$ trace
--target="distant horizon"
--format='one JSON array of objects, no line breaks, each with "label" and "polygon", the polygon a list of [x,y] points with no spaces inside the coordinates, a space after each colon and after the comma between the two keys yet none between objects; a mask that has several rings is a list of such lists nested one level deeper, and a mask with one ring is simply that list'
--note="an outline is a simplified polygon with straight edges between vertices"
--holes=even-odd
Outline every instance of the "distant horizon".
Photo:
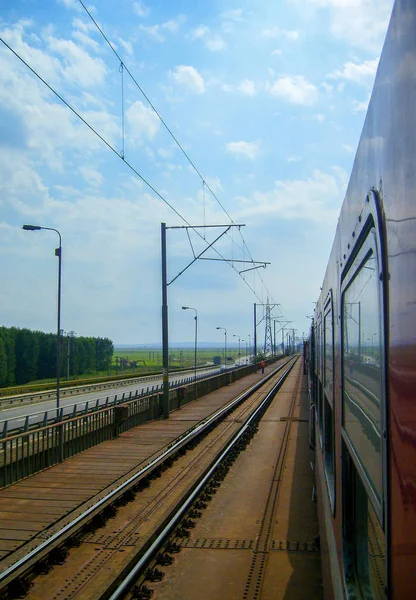
[{"label": "distant horizon", "polygon": [[[162,344],[153,342],[154,343],[148,342],[150,343],[128,344],[114,344],[114,350],[127,349],[131,350],[134,349],[155,349],[162,350]],[[210,342],[198,341],[198,348],[224,348],[224,343],[218,342]],[[169,343],[169,348],[194,348],[194,342],[175,342],[173,343]],[[227,348],[238,348],[239,346],[238,342],[227,342]],[[245,348],[245,343],[241,342],[241,348]]]}]

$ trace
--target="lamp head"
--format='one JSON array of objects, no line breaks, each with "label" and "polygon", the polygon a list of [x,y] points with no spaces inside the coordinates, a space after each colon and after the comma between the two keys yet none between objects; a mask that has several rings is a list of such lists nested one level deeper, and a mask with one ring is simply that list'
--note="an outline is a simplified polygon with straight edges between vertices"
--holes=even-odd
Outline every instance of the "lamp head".
[{"label": "lamp head", "polygon": [[31,225],[26,225],[28,224],[22,226],[23,231],[24,230],[31,231],[35,231],[43,229],[39,226]]},{"label": "lamp head", "polygon": [[182,310],[186,310],[190,308],[186,306],[182,306]]}]

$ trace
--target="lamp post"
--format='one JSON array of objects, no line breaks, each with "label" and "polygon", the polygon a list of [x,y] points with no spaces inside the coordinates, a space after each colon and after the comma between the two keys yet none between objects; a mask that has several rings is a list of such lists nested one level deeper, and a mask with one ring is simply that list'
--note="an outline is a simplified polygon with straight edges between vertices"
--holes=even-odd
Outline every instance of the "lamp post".
[{"label": "lamp post", "polygon": [[246,360],[245,364],[247,364],[248,358],[247,359],[248,353],[248,342],[245,340],[240,340],[246,344]]},{"label": "lamp post", "polygon": [[47,230],[56,232],[59,237],[59,247],[55,249],[55,254],[58,258],[58,291],[57,324],[57,356],[56,379],[56,391],[57,411],[60,407],[60,345],[61,329],[60,325],[61,315],[61,284],[62,262],[62,241],[60,232],[56,229],[48,227],[29,225],[23,225],[21,229],[28,231],[32,231]]},{"label": "lamp post", "polygon": [[197,397],[197,333],[198,325],[197,327],[198,319],[197,310],[194,308],[186,306],[182,306],[182,310],[191,310],[195,311],[195,335],[194,356],[194,369],[195,391],[195,400]]},{"label": "lamp post", "polygon": [[224,354],[224,364],[226,367],[226,361],[227,337],[227,332],[226,328],[222,327],[216,327],[217,330],[224,330],[225,339]]},{"label": "lamp post", "polygon": [[239,352],[238,354],[239,360],[240,362],[240,358],[241,354],[240,351],[241,337],[239,335],[233,334],[233,337],[237,337],[239,342]]}]

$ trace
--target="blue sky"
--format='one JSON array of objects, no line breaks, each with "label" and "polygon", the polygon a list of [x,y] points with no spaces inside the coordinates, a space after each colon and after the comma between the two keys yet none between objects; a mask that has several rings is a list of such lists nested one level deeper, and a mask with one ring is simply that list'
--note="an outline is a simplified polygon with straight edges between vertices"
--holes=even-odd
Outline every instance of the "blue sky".
[{"label": "blue sky", "polygon": [[[292,321],[300,336],[308,331],[314,301],[318,296],[367,107],[392,6],[392,0],[349,0],[163,1],[104,0],[87,6],[126,66],[161,115],[223,207],[212,196],[126,71],[120,74],[120,63],[78,0],[2,0],[0,37],[20,56],[121,154],[189,224],[245,224],[245,228],[232,230],[215,246],[223,257],[271,262],[268,267],[239,275],[240,263],[198,261],[168,289],[170,337],[173,342],[193,340],[192,314],[181,310],[182,304],[198,308],[201,341],[223,340],[217,325],[244,339],[253,334],[253,303],[280,303],[272,314]],[[140,179],[4,46],[0,43],[0,287],[1,324],[51,331],[55,330],[57,262],[53,254],[57,239],[53,232],[23,232],[23,222],[58,228],[63,238],[62,328],[79,334],[108,336],[120,345],[161,341],[160,222],[177,227],[185,222]],[[172,279],[193,257],[185,230],[172,230],[168,232],[168,279]],[[191,233],[195,251],[202,251],[206,242]],[[209,229],[204,236],[209,243],[221,230]]]}]

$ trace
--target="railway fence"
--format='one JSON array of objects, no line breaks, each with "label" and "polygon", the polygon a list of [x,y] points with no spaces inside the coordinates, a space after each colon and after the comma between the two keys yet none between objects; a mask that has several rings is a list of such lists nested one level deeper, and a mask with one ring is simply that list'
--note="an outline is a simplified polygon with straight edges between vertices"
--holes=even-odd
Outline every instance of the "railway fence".
[{"label": "railway fence", "polygon": [[[162,417],[161,394],[153,391],[145,395],[136,391],[115,399],[103,406],[97,404],[95,412],[85,412],[60,421],[56,420],[36,429],[23,431],[4,436],[0,441],[0,487],[4,487],[51,466],[87,449],[119,435],[123,432],[142,424]],[[257,368],[251,364],[244,367],[209,377],[201,381],[187,383],[186,387],[182,385],[169,391],[169,411],[180,409],[182,405],[192,401],[251,373]]]}]

